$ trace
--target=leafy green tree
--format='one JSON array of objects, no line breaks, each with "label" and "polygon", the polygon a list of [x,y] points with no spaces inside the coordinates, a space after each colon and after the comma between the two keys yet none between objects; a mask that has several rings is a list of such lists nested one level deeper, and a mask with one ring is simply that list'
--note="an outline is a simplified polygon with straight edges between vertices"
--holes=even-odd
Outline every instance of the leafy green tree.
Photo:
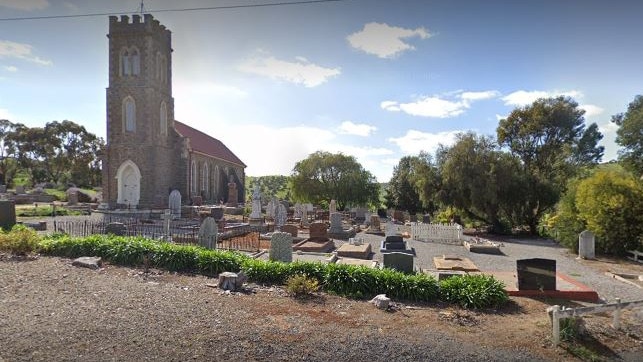
[{"label": "leafy green tree", "polygon": [[422,161],[418,157],[410,156],[405,156],[399,162],[397,166],[395,166],[392,177],[386,188],[385,202],[387,207],[402,210],[407,210],[409,213],[414,214],[423,209],[419,194],[415,184],[415,179],[418,177],[417,170],[418,163]]},{"label": "leafy green tree", "polygon": [[17,163],[15,157],[15,147],[13,147],[11,140],[12,135],[15,131],[16,125],[5,119],[0,119],[0,184],[12,185],[13,181],[13,176],[15,175],[17,168]]},{"label": "leafy green tree", "polygon": [[573,182],[559,204],[552,224],[558,233],[562,243],[577,250],[578,233],[584,229],[588,229],[596,235],[597,239],[596,248],[597,252],[605,254],[622,254],[627,250],[638,249],[643,251],[643,183],[634,176],[617,165],[607,165],[598,169],[590,176],[584,179]]},{"label": "leafy green tree", "polygon": [[260,190],[263,200],[269,200],[276,197],[282,200],[289,200],[291,195],[290,186],[290,177],[282,175],[270,175],[266,176],[257,177],[247,176],[246,181],[246,195],[252,195],[255,185],[256,184],[260,185]]},{"label": "leafy green tree", "polygon": [[633,172],[640,177],[643,177],[643,95],[637,95],[633,101],[628,106],[627,112],[618,114],[612,117],[612,122],[619,126],[617,133],[616,141],[622,148],[619,152],[619,159],[625,167]]},{"label": "leafy green tree", "polygon": [[293,198],[297,201],[327,205],[331,199],[336,199],[338,210],[342,210],[351,205],[379,205],[379,185],[373,175],[362,167],[353,156],[348,156],[341,153],[335,154],[321,151],[317,151],[295,165],[291,179]]},{"label": "leafy green tree", "polygon": [[512,154],[520,158],[524,174],[525,190],[523,222],[528,225],[532,234],[536,234],[538,222],[544,213],[552,209],[564,190],[568,180],[575,175],[580,166],[598,164],[603,154],[603,147],[597,145],[602,136],[595,124],[585,128],[584,112],[570,97],[561,97],[540,99],[528,106],[513,110],[507,118],[500,121],[497,131],[497,136],[499,144],[508,148]]},{"label": "leafy green tree", "polygon": [[463,211],[468,218],[483,222],[491,226],[493,232],[502,232],[506,227],[502,224],[503,215],[510,215],[513,211],[513,206],[520,197],[520,191],[519,166],[516,158],[499,150],[496,141],[489,137],[481,136],[471,133],[458,134],[456,142],[453,146],[442,149],[439,155],[440,172],[442,179],[442,188],[440,195],[443,202]]}]

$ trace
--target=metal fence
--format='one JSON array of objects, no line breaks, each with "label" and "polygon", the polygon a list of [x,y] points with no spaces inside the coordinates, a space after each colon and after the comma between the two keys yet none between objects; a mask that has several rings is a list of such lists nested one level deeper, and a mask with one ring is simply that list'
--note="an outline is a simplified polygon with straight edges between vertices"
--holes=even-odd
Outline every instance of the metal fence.
[{"label": "metal fence", "polygon": [[[84,237],[96,234],[108,234],[109,225],[117,222],[123,225],[121,233],[125,236],[135,236],[167,241],[166,231],[162,222],[143,219],[135,219],[111,218],[107,220],[54,220],[47,231],[61,233],[76,237]],[[249,251],[258,251],[260,247],[260,234],[247,224],[235,224],[218,231],[218,249]],[[199,222],[195,220],[174,220],[170,222],[169,234],[173,243],[198,245]]]}]

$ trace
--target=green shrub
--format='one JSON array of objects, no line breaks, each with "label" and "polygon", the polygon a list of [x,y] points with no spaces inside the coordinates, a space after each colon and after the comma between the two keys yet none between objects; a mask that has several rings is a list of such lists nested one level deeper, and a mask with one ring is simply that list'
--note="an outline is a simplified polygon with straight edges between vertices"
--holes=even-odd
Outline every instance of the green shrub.
[{"label": "green shrub", "polygon": [[454,276],[440,282],[440,299],[446,302],[457,304],[465,308],[479,308],[500,306],[508,301],[508,297],[504,287],[503,283],[490,276],[484,275],[464,275],[462,276]]},{"label": "green shrub", "polygon": [[319,282],[315,279],[302,274],[298,274],[290,277],[286,281],[286,289],[289,294],[296,297],[303,297],[311,295],[319,290]]},{"label": "green shrub", "polygon": [[23,225],[17,224],[8,232],[0,231],[0,250],[7,251],[16,255],[25,255],[37,250],[40,237],[38,235],[34,230]]}]

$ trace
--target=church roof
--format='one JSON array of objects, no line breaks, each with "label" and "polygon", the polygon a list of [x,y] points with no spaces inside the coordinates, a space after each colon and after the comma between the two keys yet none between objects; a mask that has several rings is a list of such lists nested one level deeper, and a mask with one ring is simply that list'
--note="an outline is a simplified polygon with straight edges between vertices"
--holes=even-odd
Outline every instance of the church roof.
[{"label": "church roof", "polygon": [[189,139],[192,150],[201,153],[235,164],[245,167],[247,166],[226,146],[220,141],[208,135],[185,124],[174,120],[174,126],[176,130],[180,135]]}]

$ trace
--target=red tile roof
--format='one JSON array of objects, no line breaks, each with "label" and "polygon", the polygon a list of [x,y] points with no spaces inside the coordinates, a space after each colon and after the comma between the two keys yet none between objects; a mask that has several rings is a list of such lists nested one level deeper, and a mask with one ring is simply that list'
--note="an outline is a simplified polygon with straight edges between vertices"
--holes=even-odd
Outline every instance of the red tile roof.
[{"label": "red tile roof", "polygon": [[198,152],[239,165],[246,167],[246,165],[231,151],[220,141],[206,134],[178,121],[174,121],[174,125],[176,130],[180,135],[189,139],[192,150]]}]

